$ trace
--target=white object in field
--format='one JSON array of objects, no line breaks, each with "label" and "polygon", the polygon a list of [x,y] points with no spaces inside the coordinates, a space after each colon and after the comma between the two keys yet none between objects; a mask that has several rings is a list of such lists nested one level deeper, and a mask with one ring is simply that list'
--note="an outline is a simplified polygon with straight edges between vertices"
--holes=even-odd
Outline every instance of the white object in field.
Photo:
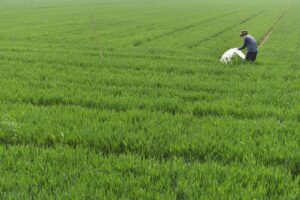
[{"label": "white object in field", "polygon": [[239,57],[245,60],[246,56],[245,55],[241,50],[237,50],[236,53]]},{"label": "white object in field", "polygon": [[226,64],[231,61],[232,58],[237,55],[238,56],[243,59],[245,59],[245,54],[240,50],[237,49],[239,48],[232,48],[225,52],[220,60],[221,62]]}]

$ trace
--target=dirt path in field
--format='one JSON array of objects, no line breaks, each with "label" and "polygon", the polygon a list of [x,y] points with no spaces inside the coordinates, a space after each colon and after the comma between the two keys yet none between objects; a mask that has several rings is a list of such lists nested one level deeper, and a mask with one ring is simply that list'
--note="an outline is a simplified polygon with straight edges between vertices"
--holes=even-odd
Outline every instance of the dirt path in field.
[{"label": "dirt path in field", "polygon": [[280,16],[276,21],[264,35],[260,40],[258,44],[259,49],[260,48],[263,47],[266,42],[267,42],[273,31],[278,25],[286,14],[287,14],[288,10],[287,8]]}]

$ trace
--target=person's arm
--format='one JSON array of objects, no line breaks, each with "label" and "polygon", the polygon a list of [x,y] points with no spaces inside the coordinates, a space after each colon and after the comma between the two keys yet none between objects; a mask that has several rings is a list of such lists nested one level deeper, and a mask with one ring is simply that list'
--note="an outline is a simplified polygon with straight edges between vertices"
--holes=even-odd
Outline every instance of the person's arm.
[{"label": "person's arm", "polygon": [[242,50],[246,48],[248,43],[248,41],[246,37],[244,40],[244,44],[239,48],[238,49],[238,50]]}]

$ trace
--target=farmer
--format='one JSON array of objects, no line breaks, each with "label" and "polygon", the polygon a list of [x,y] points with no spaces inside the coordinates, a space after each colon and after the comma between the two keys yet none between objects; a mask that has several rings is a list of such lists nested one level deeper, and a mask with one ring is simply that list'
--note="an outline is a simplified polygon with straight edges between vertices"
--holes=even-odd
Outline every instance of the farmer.
[{"label": "farmer", "polygon": [[248,31],[242,31],[240,37],[243,37],[244,41],[244,44],[237,50],[242,50],[246,48],[247,48],[247,52],[245,60],[246,59],[248,61],[254,62],[256,59],[258,52],[257,43],[254,37],[248,34]]}]

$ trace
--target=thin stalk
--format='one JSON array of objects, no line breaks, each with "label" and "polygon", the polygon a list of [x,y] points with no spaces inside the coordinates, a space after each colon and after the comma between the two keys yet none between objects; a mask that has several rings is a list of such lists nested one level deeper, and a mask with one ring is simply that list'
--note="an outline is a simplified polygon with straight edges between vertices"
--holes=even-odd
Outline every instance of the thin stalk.
[{"label": "thin stalk", "polygon": [[94,17],[95,16],[91,15],[92,25],[93,23],[93,29],[95,34],[95,38],[97,43],[98,50],[100,62],[100,65],[103,61],[103,53],[100,41],[99,36],[97,33],[96,26],[95,22]]}]

